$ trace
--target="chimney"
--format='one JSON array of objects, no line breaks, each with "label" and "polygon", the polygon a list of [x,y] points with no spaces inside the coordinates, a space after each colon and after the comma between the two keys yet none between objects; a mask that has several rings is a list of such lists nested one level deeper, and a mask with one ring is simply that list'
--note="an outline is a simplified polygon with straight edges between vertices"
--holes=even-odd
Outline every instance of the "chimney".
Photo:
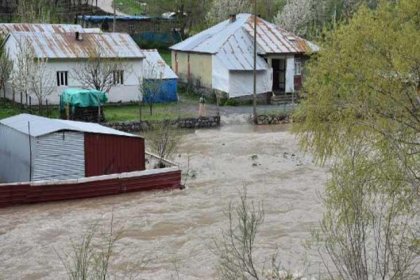
[{"label": "chimney", "polygon": [[232,23],[236,21],[236,14],[230,14],[229,17],[229,21]]},{"label": "chimney", "polygon": [[75,37],[76,41],[83,41],[83,38],[81,33],[77,31],[75,33]]}]

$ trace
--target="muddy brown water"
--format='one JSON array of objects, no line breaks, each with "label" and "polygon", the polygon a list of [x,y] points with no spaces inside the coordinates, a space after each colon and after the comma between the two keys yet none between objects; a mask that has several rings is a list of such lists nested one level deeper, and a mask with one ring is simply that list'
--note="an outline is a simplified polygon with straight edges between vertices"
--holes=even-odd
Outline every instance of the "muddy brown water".
[{"label": "muddy brown water", "polygon": [[[225,125],[220,129],[198,130],[183,136],[178,153],[174,158],[185,170],[189,160],[190,174],[195,174],[195,178],[188,178],[186,190],[162,191],[130,194],[82,200],[30,205],[0,209],[0,279],[66,279],[65,270],[59,257],[70,251],[72,241],[80,240],[80,236],[93,224],[98,224],[100,230],[107,230],[112,216],[114,220],[114,228],[122,229],[122,236],[116,245],[115,253],[112,259],[112,271],[117,275],[137,279],[213,279],[217,259],[210,251],[213,238],[219,236],[227,221],[224,213],[230,201],[237,200],[239,190],[246,186],[250,199],[264,202],[265,220],[258,235],[256,256],[261,262],[268,261],[270,254],[278,250],[284,269],[315,272],[320,265],[315,253],[305,248],[304,244],[310,235],[310,229],[318,224],[322,211],[319,195],[328,176],[327,169],[316,166],[312,161],[311,157],[300,152],[295,137],[288,130],[288,126],[266,126],[255,128],[249,125]],[[146,257],[147,265],[140,265]]]}]

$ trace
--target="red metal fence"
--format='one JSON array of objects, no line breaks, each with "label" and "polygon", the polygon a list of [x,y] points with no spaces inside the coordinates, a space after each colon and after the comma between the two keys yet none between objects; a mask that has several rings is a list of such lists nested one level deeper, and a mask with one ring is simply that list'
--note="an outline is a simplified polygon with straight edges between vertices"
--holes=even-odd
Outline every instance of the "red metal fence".
[{"label": "red metal fence", "polygon": [[55,181],[51,181],[14,184],[0,184],[0,207],[6,207],[14,205],[32,203],[63,200],[87,198],[131,192],[161,189],[179,188],[181,185],[181,172],[177,167],[126,173],[86,178],[81,180]]}]

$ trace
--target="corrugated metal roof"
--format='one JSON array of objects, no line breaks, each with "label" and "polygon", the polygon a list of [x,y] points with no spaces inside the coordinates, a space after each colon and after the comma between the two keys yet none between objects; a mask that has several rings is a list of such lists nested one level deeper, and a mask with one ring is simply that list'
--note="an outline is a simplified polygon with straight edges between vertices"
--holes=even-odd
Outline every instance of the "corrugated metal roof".
[{"label": "corrugated metal roof", "polygon": [[83,41],[76,40],[75,33],[53,33],[31,32],[12,32],[11,35],[19,42],[29,42],[33,48],[35,57],[40,58],[88,58],[99,49],[102,58],[143,58],[144,56],[141,50],[132,38],[128,34],[122,33],[82,33]]},{"label": "corrugated metal roof", "polygon": [[[232,34],[219,51],[218,51],[216,55],[225,66],[228,70],[242,70],[253,69],[253,44],[250,37],[244,30],[241,29],[236,32]],[[264,70],[268,68],[268,65],[262,57],[257,56],[257,70]]]},{"label": "corrugated metal roof", "polygon": [[[319,47],[312,43],[283,29],[276,25],[268,22],[262,19],[257,17],[257,42],[259,47],[258,52],[261,54],[267,54],[272,53],[276,54],[281,53],[302,53],[315,52],[319,51]],[[245,30],[253,37],[254,21],[254,15],[249,15],[246,23],[244,26]]]},{"label": "corrugated metal roof", "polygon": [[174,72],[166,63],[162,58],[159,53],[158,50],[154,49],[150,49],[146,50],[142,50],[144,55],[145,55],[144,74],[144,78],[147,79],[153,79],[157,77],[153,75],[153,71],[149,71],[151,66],[152,67],[156,66],[157,64],[160,69],[163,69],[163,75],[162,79],[177,79],[178,77]]},{"label": "corrugated metal roof", "polygon": [[[197,52],[214,54],[219,52],[221,48],[225,45],[226,41],[230,40],[232,35],[238,32],[242,29],[250,36],[251,40],[247,41],[238,41],[238,43],[244,43],[252,45],[254,17],[250,14],[238,14],[235,21],[226,20],[183,41],[171,47],[172,50],[191,52]],[[312,43],[258,17],[257,22],[257,35],[258,53],[263,54],[272,53],[279,54],[298,53],[315,52],[319,50],[319,47]],[[240,47],[238,44],[235,48]]]},{"label": "corrugated metal roof", "polygon": [[25,134],[29,134],[28,131],[28,123],[30,123],[30,136],[37,137],[60,131],[76,131],[90,133],[106,134],[124,136],[135,137],[139,136],[123,132],[110,128],[94,123],[90,123],[47,118],[34,115],[26,114],[20,114],[4,119],[0,120],[0,124],[2,124],[18,131]]},{"label": "corrugated metal roof", "polygon": [[7,34],[13,32],[41,32],[56,33],[77,32],[75,31],[81,32],[85,32],[81,25],[71,24],[39,24],[17,23],[0,23],[0,34]]}]

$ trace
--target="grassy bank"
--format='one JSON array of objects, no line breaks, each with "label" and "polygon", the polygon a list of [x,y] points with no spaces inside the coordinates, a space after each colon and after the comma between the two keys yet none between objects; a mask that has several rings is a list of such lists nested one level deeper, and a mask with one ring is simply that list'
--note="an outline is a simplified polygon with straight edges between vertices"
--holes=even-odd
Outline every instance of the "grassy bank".
[{"label": "grassy bank", "polygon": [[[186,108],[197,105],[197,97],[188,96],[181,94],[179,101],[165,104],[154,104],[152,110],[153,114],[150,114],[149,106],[145,103],[141,108],[141,120],[158,121],[168,119],[187,118],[196,116],[196,112]],[[139,104],[133,103],[129,104],[108,104],[104,106],[104,112],[106,120],[109,122],[132,121],[140,119],[140,109]],[[19,114],[24,113],[38,114],[38,107],[35,106],[30,109],[22,107],[18,104],[14,104],[8,100],[0,99],[0,119],[5,118]],[[50,106],[47,111],[44,107],[42,115],[54,118],[59,118],[59,110],[58,106]]]}]

